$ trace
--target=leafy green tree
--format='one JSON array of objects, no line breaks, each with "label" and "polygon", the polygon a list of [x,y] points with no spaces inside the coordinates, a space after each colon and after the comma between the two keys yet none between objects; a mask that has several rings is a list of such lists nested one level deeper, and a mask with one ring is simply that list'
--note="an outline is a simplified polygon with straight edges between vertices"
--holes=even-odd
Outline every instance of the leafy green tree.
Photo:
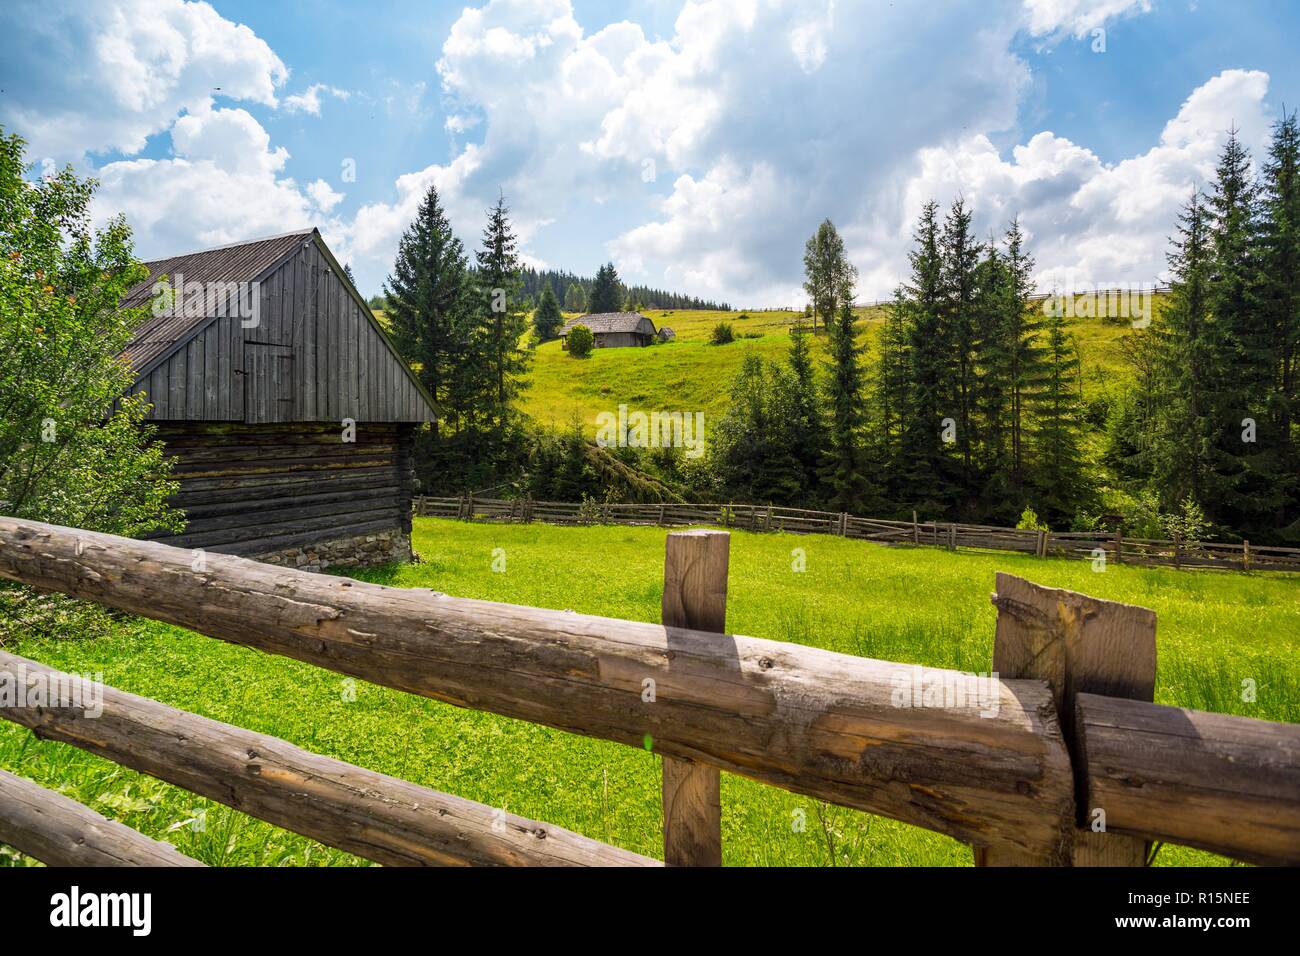
[{"label": "leafy green tree", "polygon": [[566,311],[573,312],[582,312],[586,311],[586,295],[583,287],[580,283],[575,281],[570,283],[565,291],[565,296],[564,307]]},{"label": "leafy green tree", "polygon": [[825,219],[806,243],[804,257],[805,277],[804,288],[810,299],[813,332],[815,333],[818,315],[822,316],[824,324],[828,325],[836,315],[841,303],[852,303],[858,273],[848,258],[842,239],[830,219]]},{"label": "leafy green tree", "polygon": [[149,275],[133,254],[131,229],[120,216],[97,231],[91,227],[90,206],[96,182],[78,178],[71,167],[34,182],[27,181],[24,140],[0,132],[0,503],[0,512],[55,524],[129,536],[156,530],[181,530],[184,516],[167,508],[166,499],[178,490],[152,429],[143,423],[149,407],[145,396],[122,397],[136,376],[120,356],[147,311],[118,308],[124,293]]},{"label": "leafy green tree", "polygon": [[616,270],[612,262],[601,266],[598,271],[590,293],[589,310],[592,314],[619,312],[623,299],[621,284]]},{"label": "leafy green tree", "polygon": [[586,358],[590,356],[594,347],[594,335],[587,326],[579,324],[571,328],[567,338],[567,349],[570,355],[577,358]]},{"label": "leafy green tree", "polygon": [[771,368],[755,352],[746,352],[741,368],[731,386],[731,404],[713,433],[712,454],[716,468],[728,493],[735,497],[752,501],[786,504],[797,502],[804,492],[802,463],[796,458],[790,439],[797,425],[792,406],[794,391],[791,376],[776,368]]},{"label": "leafy green tree", "polygon": [[564,322],[557,299],[549,284],[543,287],[539,304],[534,314],[533,323],[537,338],[541,341],[547,341],[555,338]]}]

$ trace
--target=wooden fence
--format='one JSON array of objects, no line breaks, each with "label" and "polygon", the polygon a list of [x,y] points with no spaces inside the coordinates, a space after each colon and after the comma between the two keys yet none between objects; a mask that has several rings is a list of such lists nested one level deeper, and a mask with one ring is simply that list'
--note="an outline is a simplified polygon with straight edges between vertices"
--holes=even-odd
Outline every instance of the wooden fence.
[{"label": "wooden fence", "polygon": [[[696,530],[668,535],[661,625],[451,597],[427,590],[394,588],[208,553],[200,564],[189,550],[0,516],[0,578],[78,597],[437,700],[651,750],[663,758],[664,859],[672,865],[716,865],[722,858],[719,772],[735,773],[790,791],[930,829],[971,844],[981,865],[1142,865],[1150,840],[1182,843],[1260,864],[1300,863],[1300,726],[1155,706],[1155,614],[998,574],[992,675],[984,678],[726,633],[728,533]],[[60,686],[71,693],[28,706],[22,693],[0,697],[0,717],[357,855],[386,864],[655,865],[657,861],[551,826],[307,752],[292,745],[105,687],[100,714],[86,707],[82,680],[3,652],[0,669],[17,688]],[[31,783],[0,776],[0,840],[51,864],[193,864],[172,850]]]},{"label": "wooden fence", "polygon": [[1252,545],[1249,541],[1234,543],[1128,538],[1120,532],[1055,532],[939,521],[902,521],[859,517],[845,513],[751,504],[631,503],[580,503],[506,499],[417,496],[416,515],[493,522],[542,522],[554,524],[613,524],[682,527],[703,525],[760,532],[821,533],[891,544],[1018,551],[1042,557],[1104,558],[1108,561],[1153,566],[1247,570],[1300,571],[1300,548]]}]

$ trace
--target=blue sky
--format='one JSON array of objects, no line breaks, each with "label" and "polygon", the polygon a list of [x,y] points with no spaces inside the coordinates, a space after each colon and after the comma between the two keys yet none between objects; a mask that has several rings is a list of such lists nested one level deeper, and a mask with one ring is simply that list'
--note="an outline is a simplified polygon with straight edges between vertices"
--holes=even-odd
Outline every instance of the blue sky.
[{"label": "blue sky", "polygon": [[905,273],[908,235],[921,202],[963,196],[975,206],[980,231],[1000,231],[1017,214],[1029,232],[1044,286],[1155,282],[1178,205],[1210,172],[1226,126],[1234,122],[1258,154],[1283,103],[1300,104],[1300,66],[1294,52],[1300,7],[1280,0],[1031,0],[954,4],[869,0],[638,0],[492,0],[480,3],[185,0],[15,0],[0,10],[0,125],[29,139],[33,162],[72,163],[102,179],[96,214],[126,213],[146,258],[317,224],[367,293],[379,291],[403,229],[428,185],[436,183],[462,239],[476,244],[484,209],[502,190],[513,207],[528,261],[589,274],[611,257],[626,279],[754,306],[798,303],[802,244],[823,217],[836,221],[861,272],[860,299],[884,296]]}]

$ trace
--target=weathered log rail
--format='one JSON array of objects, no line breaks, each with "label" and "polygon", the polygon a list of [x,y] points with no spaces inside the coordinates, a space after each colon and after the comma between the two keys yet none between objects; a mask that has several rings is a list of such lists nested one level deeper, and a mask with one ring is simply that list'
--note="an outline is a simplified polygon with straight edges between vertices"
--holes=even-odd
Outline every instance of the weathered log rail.
[{"label": "weathered log rail", "polygon": [[1024,552],[1043,558],[1060,557],[1150,566],[1300,572],[1300,548],[1234,543],[1128,538],[1117,532],[1059,532],[937,521],[904,521],[859,517],[845,513],[753,504],[633,503],[579,503],[516,499],[416,496],[415,515],[485,522],[538,522],[561,525],[602,524],[677,527],[705,526],[761,532],[774,531],[802,534],[827,534],[888,544]]},{"label": "weathered log rail", "polygon": [[[1089,788],[1058,718],[1058,704],[1051,674],[985,681],[981,694],[943,694],[971,686],[969,675],[849,656],[791,644],[716,632],[719,591],[725,596],[725,560],[689,561],[668,568],[664,617],[709,629],[657,625],[458,598],[319,575],[209,553],[200,572],[186,549],[0,517],[0,578],[72,595],[427,697],[640,747],[646,743],[674,765],[674,794],[684,780],[691,798],[665,812],[678,835],[671,862],[716,861],[709,833],[720,825],[707,770],[737,773],[785,789],[945,833],[1008,862],[1054,865],[1082,862],[1075,849],[1084,815],[1074,797]],[[579,862],[621,865],[652,861],[524,820],[505,844],[481,824],[496,811],[461,800],[450,821],[426,820],[419,811],[449,806],[458,799],[318,757],[276,741],[105,688],[103,715],[93,718],[69,708],[0,708],[0,716],[222,801],[264,819],[381,862]],[[1300,862],[1300,761],[1295,760],[1294,727],[1220,716],[1210,729],[1227,736],[1249,725],[1261,746],[1240,749],[1216,786],[1251,837],[1234,828],[1215,828],[1196,845],[1248,859]],[[1037,640],[1062,646],[1091,639],[1067,620],[1035,623]],[[1262,767],[1270,767],[1272,802],[1255,799],[1245,780]],[[1136,828],[1151,839],[1171,839],[1156,820],[1137,815]],[[546,828],[548,858],[536,857],[536,828]],[[0,668],[39,665],[0,654]],[[1120,756],[1140,767],[1143,751],[1128,752],[1120,741]],[[562,858],[565,839],[579,858]]]}]

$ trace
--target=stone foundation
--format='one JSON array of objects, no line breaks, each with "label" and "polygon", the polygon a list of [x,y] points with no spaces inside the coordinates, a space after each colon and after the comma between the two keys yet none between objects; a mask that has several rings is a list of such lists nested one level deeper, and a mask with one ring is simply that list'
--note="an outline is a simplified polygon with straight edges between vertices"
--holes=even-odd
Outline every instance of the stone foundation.
[{"label": "stone foundation", "polygon": [[309,545],[250,557],[262,562],[316,572],[332,569],[366,567],[395,562],[407,563],[413,560],[409,533],[394,529],[315,543]]}]

